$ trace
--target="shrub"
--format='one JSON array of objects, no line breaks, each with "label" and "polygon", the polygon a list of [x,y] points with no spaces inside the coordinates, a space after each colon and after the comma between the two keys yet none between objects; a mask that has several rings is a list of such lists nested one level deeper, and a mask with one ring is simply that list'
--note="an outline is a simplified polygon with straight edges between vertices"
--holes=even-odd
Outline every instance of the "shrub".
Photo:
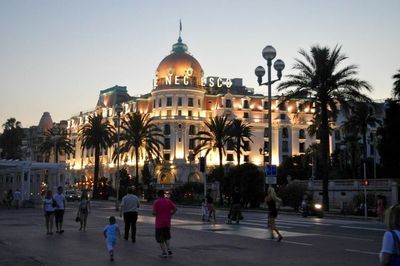
[{"label": "shrub", "polygon": [[292,183],[280,188],[278,192],[279,198],[280,196],[283,202],[283,205],[292,207],[297,211],[299,208],[301,204],[303,197],[307,190],[307,188],[305,185],[297,183]]}]

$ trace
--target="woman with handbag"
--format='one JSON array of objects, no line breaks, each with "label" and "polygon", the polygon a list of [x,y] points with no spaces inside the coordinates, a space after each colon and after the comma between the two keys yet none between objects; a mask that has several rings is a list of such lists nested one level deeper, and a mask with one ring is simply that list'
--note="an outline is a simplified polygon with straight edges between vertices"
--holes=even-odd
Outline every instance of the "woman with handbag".
[{"label": "woman with handbag", "polygon": [[90,212],[91,207],[90,206],[90,202],[88,197],[88,193],[85,191],[83,191],[81,197],[78,208],[78,211],[76,221],[78,221],[80,222],[80,226],[79,230],[80,232],[83,228],[83,231],[86,231],[87,219],[88,215]]},{"label": "woman with handbag", "polygon": [[400,265],[400,204],[396,204],[388,209],[385,216],[385,222],[387,226],[388,231],[386,231],[383,237],[382,245],[382,249],[380,253],[380,261],[382,266],[395,265]]}]

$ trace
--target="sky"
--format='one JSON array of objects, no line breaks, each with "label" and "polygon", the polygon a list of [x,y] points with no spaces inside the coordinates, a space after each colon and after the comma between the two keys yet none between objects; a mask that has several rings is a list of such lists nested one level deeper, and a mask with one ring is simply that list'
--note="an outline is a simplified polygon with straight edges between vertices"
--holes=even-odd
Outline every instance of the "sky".
[{"label": "sky", "polygon": [[227,78],[243,78],[244,85],[255,89],[256,93],[268,94],[266,87],[258,87],[254,73],[255,66],[266,65],[261,53],[265,45],[273,45],[277,51],[277,57],[287,63],[283,75],[295,73],[292,69],[294,58],[302,59],[298,53],[299,49],[310,50],[311,45],[329,46],[342,45],[342,52],[349,57],[342,65],[356,64],[359,68],[359,78],[368,81],[375,90],[367,95],[374,99],[384,99],[390,97],[393,84],[392,76],[400,69],[400,0],[334,0],[330,1],[310,0],[254,0],[250,1],[240,0],[165,1],[57,0],[0,0],[0,124],[4,123],[7,118],[14,117],[25,127],[37,125],[43,112],[48,111],[56,122],[67,119],[72,115],[95,107],[100,91],[116,85],[127,86],[129,94],[133,96],[150,92],[155,71],[162,59],[169,54],[179,35],[179,20],[182,19],[182,40],[189,46],[189,51],[200,63],[206,76],[217,76]]}]

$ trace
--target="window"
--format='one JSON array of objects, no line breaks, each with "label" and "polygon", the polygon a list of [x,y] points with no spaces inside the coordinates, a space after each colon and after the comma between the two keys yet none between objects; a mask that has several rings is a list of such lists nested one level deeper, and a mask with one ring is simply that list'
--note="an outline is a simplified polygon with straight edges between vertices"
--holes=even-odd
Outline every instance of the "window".
[{"label": "window", "polygon": [[300,129],[299,132],[299,139],[305,139],[305,130],[304,129]]},{"label": "window", "polygon": [[298,109],[299,112],[304,112],[304,104],[299,104]]},{"label": "window", "polygon": [[289,148],[288,141],[282,141],[282,152],[289,152]]},{"label": "window", "polygon": [[171,110],[167,110],[167,117],[171,117],[172,115],[172,111]]},{"label": "window", "polygon": [[195,139],[189,139],[189,149],[193,150],[195,147]]},{"label": "window", "polygon": [[283,138],[285,139],[289,137],[288,130],[288,128],[282,128],[282,138]]},{"label": "window", "polygon": [[279,110],[282,111],[286,111],[286,104],[282,103],[277,106],[279,106]]},{"label": "window", "polygon": [[164,125],[164,135],[170,135],[171,133],[170,125],[169,124],[165,124],[167,125]]},{"label": "window", "polygon": [[168,153],[164,153],[164,157],[163,155],[165,161],[169,161],[170,159],[170,154]]},{"label": "window", "polygon": [[244,112],[243,118],[249,118],[249,113],[248,112]]},{"label": "window", "polygon": [[264,141],[264,150],[268,151],[269,149],[269,142],[268,141]]},{"label": "window", "polygon": [[167,106],[172,106],[172,97],[167,97]]},{"label": "window", "polygon": [[249,155],[244,155],[244,162],[249,162],[250,160]]},{"label": "window", "polygon": [[230,99],[226,99],[225,102],[226,109],[227,108],[231,108],[232,106],[232,101]]},{"label": "window", "polygon": [[193,107],[193,98],[188,98],[188,105],[189,107]]},{"label": "window", "polygon": [[280,118],[281,120],[285,120],[286,118],[286,114],[280,114]]},{"label": "window", "polygon": [[178,104],[176,105],[181,106],[182,106],[182,97],[178,97]]},{"label": "window", "polygon": [[300,153],[304,153],[305,151],[305,143],[303,142],[304,143],[299,143],[299,151]]},{"label": "window", "polygon": [[201,107],[201,102],[199,98],[198,101],[198,106]]},{"label": "window", "polygon": [[269,107],[268,101],[264,101],[263,104],[264,111],[265,109],[266,111]]},{"label": "window", "polygon": [[159,99],[159,107],[162,107],[162,99]]},{"label": "window", "polygon": [[196,133],[195,126],[194,125],[190,125],[189,130],[189,135],[195,135]]},{"label": "window", "polygon": [[267,138],[269,137],[269,128],[264,128],[264,137]]},{"label": "window", "polygon": [[188,111],[188,116],[191,117],[193,116],[191,115],[193,115],[191,110]]},{"label": "window", "polygon": [[251,151],[250,144],[250,142],[248,141],[244,141],[244,150],[247,151]]},{"label": "window", "polygon": [[165,138],[164,141],[164,149],[168,149],[166,150],[170,149],[170,138]]},{"label": "window", "polygon": [[234,150],[234,143],[232,139],[229,139],[227,142],[227,150],[231,151]]},{"label": "window", "polygon": [[182,110],[178,110],[178,116],[182,116]]},{"label": "window", "polygon": [[243,108],[248,109],[249,108],[249,104],[248,100],[244,100],[243,104]]},{"label": "window", "polygon": [[269,161],[269,156],[265,155],[264,158],[264,163],[268,163]]},{"label": "window", "polygon": [[269,116],[268,118],[268,114],[264,114],[264,118],[263,116],[264,120],[264,122],[268,122]]},{"label": "window", "polygon": [[234,161],[233,154],[227,154],[227,161]]},{"label": "window", "polygon": [[153,100],[153,108],[157,107],[156,106],[156,100]]}]

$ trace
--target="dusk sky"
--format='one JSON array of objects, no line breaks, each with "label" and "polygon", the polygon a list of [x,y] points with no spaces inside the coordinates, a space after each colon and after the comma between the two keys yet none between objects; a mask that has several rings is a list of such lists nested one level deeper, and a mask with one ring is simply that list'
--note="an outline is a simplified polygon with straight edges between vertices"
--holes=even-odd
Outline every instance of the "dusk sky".
[{"label": "dusk sky", "polygon": [[286,67],[283,74],[293,73],[291,68],[300,48],[307,50],[316,44],[333,48],[336,44],[342,45],[342,51],[350,58],[344,63],[359,65],[359,78],[367,80],[375,90],[369,95],[374,99],[390,98],[393,81],[392,77],[400,67],[400,0],[363,0],[323,1],[319,0],[287,1],[220,1],[216,0],[188,1],[105,1],[101,0],[85,1],[60,1],[56,0],[40,1],[0,1],[0,124],[4,123],[8,117],[15,117],[25,127],[37,124],[43,112],[50,112],[54,121],[70,118],[72,114],[95,107],[100,90],[116,85],[127,86],[130,95],[138,95],[150,92],[155,71],[161,60],[168,55],[179,34],[179,18],[183,25],[182,37],[192,54],[200,63],[206,76],[217,76],[231,78],[243,78],[245,86],[254,88],[257,93],[266,93],[266,87],[258,87],[254,73],[255,66],[266,65],[260,51],[267,45],[273,45],[277,51],[277,57],[285,61]]}]

